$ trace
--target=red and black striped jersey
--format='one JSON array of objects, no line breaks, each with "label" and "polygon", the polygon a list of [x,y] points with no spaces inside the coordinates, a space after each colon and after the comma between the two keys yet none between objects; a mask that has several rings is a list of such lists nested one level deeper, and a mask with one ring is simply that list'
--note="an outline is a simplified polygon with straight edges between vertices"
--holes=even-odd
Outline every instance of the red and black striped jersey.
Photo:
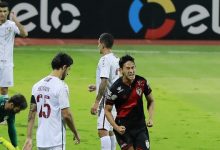
[{"label": "red and black striped jersey", "polygon": [[107,98],[106,105],[115,105],[117,112],[116,123],[119,125],[123,125],[127,128],[140,127],[144,125],[146,125],[145,122],[145,118],[143,104],[143,95],[144,93],[145,97],[151,93],[152,91],[146,79],[140,76],[136,75],[134,80],[130,86],[127,85],[122,82],[122,77],[115,81],[113,85],[111,86],[109,94]]}]

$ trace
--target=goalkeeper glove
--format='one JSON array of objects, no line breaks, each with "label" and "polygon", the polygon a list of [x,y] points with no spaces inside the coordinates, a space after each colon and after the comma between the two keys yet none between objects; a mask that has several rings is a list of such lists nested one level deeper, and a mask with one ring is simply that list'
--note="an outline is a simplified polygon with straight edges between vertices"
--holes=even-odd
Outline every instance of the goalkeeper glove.
[{"label": "goalkeeper glove", "polygon": [[16,150],[12,144],[8,141],[2,137],[0,137],[0,143],[4,146],[9,150]]}]

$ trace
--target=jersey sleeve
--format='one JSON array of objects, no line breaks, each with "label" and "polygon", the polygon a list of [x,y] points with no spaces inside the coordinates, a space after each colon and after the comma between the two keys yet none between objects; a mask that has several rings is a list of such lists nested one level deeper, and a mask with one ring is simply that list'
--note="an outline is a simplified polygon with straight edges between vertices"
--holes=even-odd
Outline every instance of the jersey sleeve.
[{"label": "jersey sleeve", "polygon": [[16,24],[14,22],[13,25],[14,31],[15,33],[20,35],[20,31]]},{"label": "jersey sleeve", "polygon": [[110,72],[110,62],[106,59],[108,58],[102,57],[100,60],[99,64],[100,66],[100,78],[109,78]]},{"label": "jersey sleeve", "polygon": [[117,96],[111,89],[108,91],[108,95],[106,99],[106,105],[114,105],[115,103],[116,98],[117,100]]},{"label": "jersey sleeve", "polygon": [[145,96],[149,95],[152,91],[151,87],[150,86],[148,81],[146,79],[145,81],[144,88],[144,92]]},{"label": "jersey sleeve", "polygon": [[32,95],[31,98],[31,104],[34,103],[32,104],[36,104],[36,101],[34,95]]},{"label": "jersey sleeve", "polygon": [[15,126],[15,114],[11,115],[10,115],[7,121],[8,127],[8,132],[10,139],[11,142],[14,147],[18,146],[17,145],[17,136]]},{"label": "jersey sleeve", "polygon": [[60,109],[62,109],[70,107],[69,100],[69,90],[67,85],[66,84],[64,85],[63,86],[60,91],[59,95],[59,99]]}]

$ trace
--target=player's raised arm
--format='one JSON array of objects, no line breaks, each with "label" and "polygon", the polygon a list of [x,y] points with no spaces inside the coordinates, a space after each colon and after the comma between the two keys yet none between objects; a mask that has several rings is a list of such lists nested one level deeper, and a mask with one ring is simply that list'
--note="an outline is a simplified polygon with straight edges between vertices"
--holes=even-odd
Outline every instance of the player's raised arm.
[{"label": "player's raised arm", "polygon": [[24,27],[18,20],[15,14],[13,13],[15,12],[11,12],[11,15],[10,13],[12,20],[13,21],[14,21],[18,28],[20,32],[20,36],[25,37],[29,36],[28,35],[28,32],[27,31]]}]

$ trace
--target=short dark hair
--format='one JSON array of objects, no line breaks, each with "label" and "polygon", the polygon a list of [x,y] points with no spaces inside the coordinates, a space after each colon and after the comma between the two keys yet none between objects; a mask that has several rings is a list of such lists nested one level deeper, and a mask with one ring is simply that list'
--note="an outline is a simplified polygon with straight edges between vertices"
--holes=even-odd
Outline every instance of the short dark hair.
[{"label": "short dark hair", "polygon": [[51,63],[52,69],[57,69],[61,68],[65,65],[68,67],[72,65],[73,63],[73,59],[68,54],[61,52],[59,52],[53,59]]},{"label": "short dark hair", "polygon": [[125,55],[121,57],[119,61],[119,64],[120,68],[123,68],[123,65],[128,61],[133,61],[131,62],[135,63],[134,58],[132,56],[128,55]]},{"label": "short dark hair", "polygon": [[0,7],[9,7],[9,4],[5,1],[0,1]]},{"label": "short dark hair", "polygon": [[114,38],[111,34],[107,33],[102,33],[104,34],[101,34],[99,38],[101,44],[102,42],[104,44],[106,48],[112,48],[112,47],[114,43]]},{"label": "short dark hair", "polygon": [[27,102],[25,97],[21,94],[17,94],[13,95],[12,97],[10,97],[8,102],[11,103],[15,104],[14,105],[14,107],[20,107],[21,110],[23,110],[27,108]]}]

